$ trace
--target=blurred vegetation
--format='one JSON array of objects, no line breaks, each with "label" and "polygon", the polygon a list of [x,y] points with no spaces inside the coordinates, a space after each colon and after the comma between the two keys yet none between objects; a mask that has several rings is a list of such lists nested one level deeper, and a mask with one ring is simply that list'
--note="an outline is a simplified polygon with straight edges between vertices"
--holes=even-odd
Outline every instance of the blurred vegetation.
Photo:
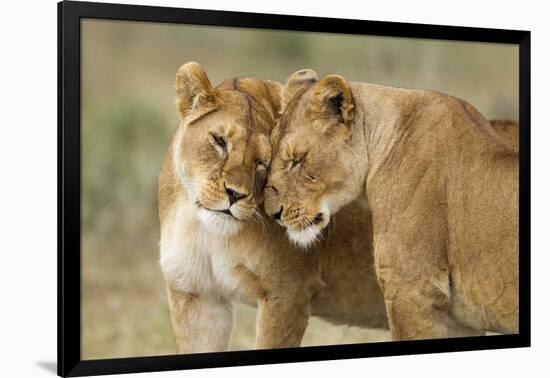
[{"label": "blurred vegetation", "polygon": [[[81,113],[82,145],[82,326],[82,356],[86,359],[167,354],[174,353],[163,279],[158,266],[159,228],[156,207],[156,180],[172,133],[178,121],[174,105],[173,81],[177,67],[188,61],[198,61],[206,69],[213,84],[234,76],[252,76],[284,81],[289,74],[301,68],[314,68],[321,76],[336,72],[350,80],[413,88],[435,89],[468,100],[489,118],[518,118],[518,47],[506,45],[309,33],[176,25],[169,24],[96,20],[83,20],[81,36],[82,90]],[[387,332],[335,326],[313,318],[304,339],[304,345],[315,345],[388,340]],[[231,345],[232,350],[253,348],[255,309],[238,305],[236,326]]]}]

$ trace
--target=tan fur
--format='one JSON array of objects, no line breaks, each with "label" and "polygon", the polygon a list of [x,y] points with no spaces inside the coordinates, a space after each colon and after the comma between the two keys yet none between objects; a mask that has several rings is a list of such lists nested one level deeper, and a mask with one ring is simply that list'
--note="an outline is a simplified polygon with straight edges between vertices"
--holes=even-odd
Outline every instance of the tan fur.
[{"label": "tan fur", "polygon": [[[278,126],[272,135],[273,153],[272,166],[265,192],[265,208],[268,215],[282,210],[281,221],[291,239],[306,232],[318,233],[351,201],[364,200],[372,210],[376,270],[384,295],[392,336],[396,339],[432,338],[481,334],[484,330],[506,333],[518,332],[518,157],[513,147],[518,145],[512,136],[515,123],[494,121],[492,126],[472,105],[442,93],[386,87],[364,83],[349,83],[341,76],[331,75],[315,83],[306,82],[301,86],[293,85]],[[305,246],[310,242],[306,239],[301,239]],[[288,82],[297,80],[294,74]]]},{"label": "tan fur", "polygon": [[[179,354],[227,350],[233,322],[232,302],[239,301],[258,306],[256,348],[267,348],[299,346],[310,315],[319,315],[335,323],[372,327],[388,327],[383,297],[374,273],[374,261],[369,211],[355,204],[339,214],[324,231],[321,242],[310,251],[304,251],[292,245],[286,238],[284,229],[258,211],[262,199],[262,170],[257,170],[258,161],[269,166],[271,153],[268,138],[280,110],[281,85],[271,81],[247,78],[228,80],[214,89],[202,68],[196,63],[188,63],[179,69],[176,81],[177,107],[182,120],[170,144],[159,178],[158,202],[161,227],[161,265],[167,284],[173,329]],[[247,196],[230,205],[225,187],[230,187]],[[212,134],[226,138],[228,148],[226,153],[216,145]],[[225,214],[205,209],[231,211],[238,221]],[[204,219],[215,220],[214,225],[205,224]],[[199,214],[209,211],[208,216]]]},{"label": "tan fur", "polygon": [[520,151],[519,150],[519,125],[516,121],[512,120],[504,119],[494,119],[490,120],[490,124],[497,133],[504,141],[511,148],[516,152]]}]

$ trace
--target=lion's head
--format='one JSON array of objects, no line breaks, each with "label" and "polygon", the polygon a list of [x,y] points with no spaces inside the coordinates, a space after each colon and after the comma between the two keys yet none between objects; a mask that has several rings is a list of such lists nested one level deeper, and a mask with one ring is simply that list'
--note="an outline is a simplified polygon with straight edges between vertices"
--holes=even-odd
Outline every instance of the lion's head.
[{"label": "lion's head", "polygon": [[330,221],[330,217],[342,207],[358,197],[361,187],[359,180],[354,180],[358,173],[352,140],[351,124],[353,120],[355,107],[352,93],[348,85],[342,77],[335,75],[328,76],[319,81],[315,72],[311,70],[300,70],[290,76],[283,90],[283,113],[271,137],[273,156],[268,182],[264,192],[266,213],[277,220],[286,227],[289,238],[297,244],[306,247],[318,239],[321,231]]},{"label": "lion's head", "polygon": [[205,72],[199,64],[192,62],[184,65],[178,70],[176,77],[177,107],[181,120],[179,131],[176,135],[172,150],[175,172],[187,194],[189,199],[196,207],[199,220],[206,229],[221,234],[234,234],[239,230],[242,224],[256,215],[257,208],[261,201],[271,157],[271,150],[269,136],[279,111],[279,83],[254,79],[235,79],[225,81],[217,87],[213,89]]}]

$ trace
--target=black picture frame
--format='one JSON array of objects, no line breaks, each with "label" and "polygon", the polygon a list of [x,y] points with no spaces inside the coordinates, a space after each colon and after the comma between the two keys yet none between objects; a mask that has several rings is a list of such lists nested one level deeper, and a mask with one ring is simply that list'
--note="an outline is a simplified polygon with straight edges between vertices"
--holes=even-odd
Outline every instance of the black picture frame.
[{"label": "black picture frame", "polygon": [[[530,347],[530,84],[530,31],[524,31],[372,21],[277,15],[100,3],[63,1],[58,4],[58,375],[63,376],[75,376],[158,371],[185,369],[357,358],[522,347]],[[235,351],[231,352],[92,360],[82,360],[80,355],[81,329],[80,181],[80,22],[83,18],[158,22],[169,23],[352,34],[515,44],[519,46],[519,58],[520,175],[519,208],[520,226],[519,234],[520,248],[520,315],[519,334],[480,337],[307,347],[286,349]]]}]

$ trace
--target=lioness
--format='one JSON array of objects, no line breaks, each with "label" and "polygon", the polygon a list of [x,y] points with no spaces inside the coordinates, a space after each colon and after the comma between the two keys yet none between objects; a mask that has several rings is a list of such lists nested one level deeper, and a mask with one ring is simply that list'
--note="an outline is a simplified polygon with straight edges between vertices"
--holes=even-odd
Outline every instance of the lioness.
[{"label": "lioness", "polygon": [[369,211],[355,206],[335,217],[330,229],[325,230],[322,242],[307,253],[292,246],[286,238],[284,229],[259,213],[258,207],[263,199],[263,190],[271,157],[269,136],[280,110],[281,84],[272,81],[246,78],[228,80],[213,89],[206,74],[198,63],[188,63],[181,67],[176,75],[177,107],[180,117],[180,123],[173,137],[159,177],[158,202],[161,227],[160,262],[167,285],[173,332],[179,353],[222,351],[227,349],[233,323],[232,301],[241,301],[258,306],[256,348],[267,348],[299,346],[311,313],[319,315],[330,321],[368,327],[388,327],[383,297],[375,276]]},{"label": "lioness", "polygon": [[291,76],[286,85],[287,97],[279,124],[272,134],[273,158],[264,200],[265,210],[287,228],[289,238],[302,246],[312,246],[315,237],[344,206],[355,200],[362,200],[372,211],[376,274],[383,291],[391,331],[393,339],[418,339],[481,334],[485,330],[503,333],[518,333],[518,155],[498,136],[489,123],[474,107],[462,100],[436,92],[395,88],[363,83],[348,82],[340,76],[330,75],[319,81],[314,70],[301,70]]}]

